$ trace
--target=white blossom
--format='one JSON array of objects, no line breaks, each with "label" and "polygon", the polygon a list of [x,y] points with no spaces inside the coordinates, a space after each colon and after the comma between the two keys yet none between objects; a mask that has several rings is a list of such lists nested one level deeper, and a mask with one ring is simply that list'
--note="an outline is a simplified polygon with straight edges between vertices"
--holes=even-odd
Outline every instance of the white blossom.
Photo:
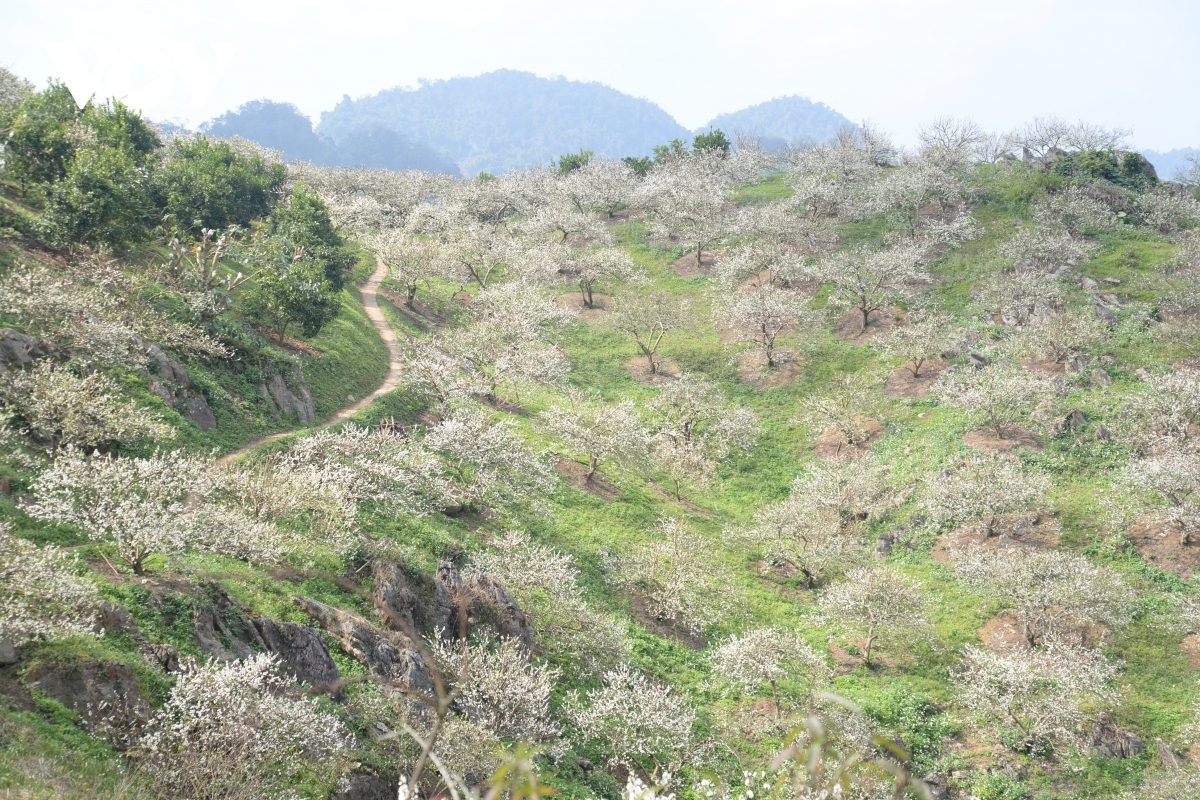
[{"label": "white blossom", "polygon": [[873,648],[876,641],[883,641],[895,644],[901,643],[908,637],[923,633],[930,625],[928,618],[928,602],[924,595],[924,587],[918,582],[885,567],[853,569],[844,580],[828,587],[817,602],[825,624],[852,634],[865,636],[864,663],[870,668]]},{"label": "white blossom", "polygon": [[6,639],[18,646],[32,639],[52,639],[76,636],[94,636],[98,633],[94,623],[94,588],[87,579],[76,575],[78,559],[50,546],[43,548],[13,536],[11,523],[0,521],[0,639]]}]

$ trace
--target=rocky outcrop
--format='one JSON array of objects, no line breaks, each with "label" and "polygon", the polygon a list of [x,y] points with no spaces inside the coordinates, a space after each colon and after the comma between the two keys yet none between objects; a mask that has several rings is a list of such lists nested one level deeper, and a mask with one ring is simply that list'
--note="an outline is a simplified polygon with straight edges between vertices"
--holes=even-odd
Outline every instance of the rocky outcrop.
[{"label": "rocky outcrop", "polygon": [[413,581],[397,562],[377,560],[372,565],[373,590],[371,598],[381,618],[382,626],[387,629],[404,633],[420,631],[428,627],[431,615],[430,609],[419,593]]},{"label": "rocky outcrop", "polygon": [[57,701],[77,714],[83,727],[94,735],[102,736],[121,749],[129,747],[138,739],[152,715],[152,709],[141,693],[129,665],[115,661],[82,660],[71,664],[35,663],[24,674],[23,679],[27,687]]},{"label": "rocky outcrop", "polygon": [[263,398],[272,402],[275,408],[274,415],[278,419],[281,415],[295,417],[302,425],[314,422],[316,418],[315,403],[298,367],[293,367],[291,386],[281,373],[277,373],[266,383],[259,383],[258,388]]},{"label": "rocky outcrop", "polygon": [[8,328],[0,329],[0,374],[10,369],[23,369],[39,359],[44,358],[50,355],[50,347],[40,339]]},{"label": "rocky outcrop", "polygon": [[[513,640],[528,649],[532,648],[534,633],[532,625],[513,597],[501,583],[488,575],[472,572],[463,578],[453,562],[441,561],[438,567],[435,580],[435,617],[438,630],[445,638],[457,638],[464,634],[471,635],[480,627],[490,628],[494,637]],[[466,611],[466,619],[462,618],[462,611]]]},{"label": "rocky outcrop", "polygon": [[352,775],[340,782],[337,790],[331,795],[330,800],[394,800],[397,794],[397,786],[373,775]]},{"label": "rocky outcrop", "polygon": [[337,642],[343,651],[366,666],[371,673],[386,686],[403,687],[424,691],[432,691],[433,685],[429,671],[414,643],[404,634],[378,628],[356,614],[341,610],[309,598],[295,597],[292,599]]},{"label": "rocky outcrop", "polygon": [[297,623],[278,622],[268,618],[258,618],[249,621],[259,637],[265,651],[277,655],[295,679],[309,684],[319,690],[336,690],[340,675],[324,639],[317,630]]},{"label": "rocky outcrop", "polygon": [[1134,733],[1120,729],[1110,722],[1106,721],[1095,726],[1092,731],[1091,741],[1086,750],[1088,755],[1112,758],[1129,758],[1137,755],[1145,749],[1145,742]]},{"label": "rocky outcrop", "polygon": [[170,358],[156,345],[148,344],[146,350],[153,375],[149,384],[150,390],[186,418],[193,422],[203,431],[209,431],[215,429],[217,422],[202,393],[195,388],[188,374],[180,363]]}]

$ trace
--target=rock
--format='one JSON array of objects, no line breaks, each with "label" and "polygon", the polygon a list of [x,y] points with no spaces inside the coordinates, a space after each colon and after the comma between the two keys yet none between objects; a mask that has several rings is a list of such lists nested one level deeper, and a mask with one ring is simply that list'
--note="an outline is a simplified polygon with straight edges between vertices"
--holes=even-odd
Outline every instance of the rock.
[{"label": "rock", "polygon": [[138,632],[138,626],[128,609],[119,604],[107,601],[103,601],[96,605],[96,622],[103,628],[107,630],[128,632],[136,636]]},{"label": "rock", "polygon": [[1118,297],[1113,294],[1107,293],[1100,295],[1100,298],[1106,305],[1119,308],[1121,305]]},{"label": "rock", "polygon": [[[482,574],[470,574],[464,579],[451,561],[441,561],[438,567],[435,579],[435,620],[440,633],[447,638],[458,638],[464,634],[470,635],[478,625],[489,626],[497,637],[515,640],[529,650],[533,645],[533,627],[512,596],[498,580]],[[460,617],[463,610],[467,613],[465,621]]]},{"label": "rock", "polygon": [[948,800],[951,796],[947,779],[943,776],[932,774],[926,776],[921,779],[928,790],[929,796],[935,800]]},{"label": "rock", "polygon": [[1091,371],[1090,378],[1093,385],[1099,388],[1108,388],[1113,384],[1113,380],[1107,371],[1102,368],[1098,367]]},{"label": "rock", "polygon": [[129,665],[115,661],[82,660],[71,664],[36,663],[27,670],[23,678],[27,686],[60,703],[78,714],[83,727],[91,733],[103,736],[119,749],[126,749],[136,741],[153,713],[151,707],[142,695]]},{"label": "rock", "polygon": [[250,621],[264,645],[266,652],[278,655],[295,679],[308,683],[318,690],[333,687],[335,692],[340,676],[336,665],[331,657],[327,644],[318,631],[310,627],[294,623],[277,622],[268,618],[259,618]]},{"label": "rock", "polygon": [[1104,442],[1110,442],[1114,439],[1112,432],[1102,426],[1097,426],[1095,432],[1096,440]]},{"label": "rock", "polygon": [[1088,755],[1112,758],[1127,758],[1135,756],[1145,749],[1145,744],[1142,739],[1132,732],[1121,730],[1112,723],[1107,721],[1097,725],[1093,728],[1091,741],[1086,751]]},{"label": "rock", "polygon": [[1077,354],[1068,357],[1065,363],[1065,368],[1068,373],[1081,373],[1088,361],[1087,356],[1081,354]]},{"label": "rock", "polygon": [[277,407],[282,414],[296,417],[302,425],[316,421],[315,404],[310,391],[304,382],[297,369],[293,372],[293,376],[299,385],[295,393],[285,381],[282,374],[277,374],[272,378],[267,387]]},{"label": "rock", "polygon": [[19,653],[11,639],[7,637],[0,638],[0,665],[10,665],[16,663],[19,659]]},{"label": "rock", "polygon": [[39,359],[47,357],[52,353],[48,345],[38,338],[24,334],[9,328],[0,329],[0,373],[12,369],[23,369]]},{"label": "rock", "polygon": [[977,368],[981,368],[989,365],[991,361],[989,358],[975,351],[971,351],[969,354],[969,358],[971,365]]},{"label": "rock", "polygon": [[1087,424],[1087,417],[1080,409],[1073,409],[1067,414],[1066,421],[1068,426],[1073,431]]},{"label": "rock", "polygon": [[1156,739],[1156,748],[1157,754],[1163,766],[1170,769],[1181,769],[1183,761],[1160,739]]},{"label": "rock", "polygon": [[1082,288],[1088,291],[1092,291],[1099,288],[1099,283],[1091,278],[1082,275],[1080,282]]},{"label": "rock", "polygon": [[1095,303],[1094,308],[1096,313],[1109,328],[1115,328],[1118,322],[1117,317],[1110,310],[1100,303]]},{"label": "rock", "polygon": [[360,775],[351,776],[339,782],[337,790],[330,796],[330,800],[394,800],[397,794],[397,785],[383,780],[373,775]]},{"label": "rock", "polygon": [[377,561],[372,564],[374,590],[372,594],[372,601],[380,613],[384,628],[407,633],[417,631],[417,618],[425,616],[420,599],[400,565],[390,561]]},{"label": "rock", "polygon": [[159,377],[163,381],[175,384],[186,389],[192,387],[192,383],[186,371],[178,362],[171,359],[156,345],[151,344],[146,347],[147,354]]},{"label": "rock", "polygon": [[179,672],[179,654],[176,648],[168,644],[154,643],[146,646],[146,653],[153,664],[157,666],[167,673]]},{"label": "rock", "polygon": [[203,431],[210,431],[216,428],[217,422],[215,417],[203,396],[196,394],[191,394],[184,399],[181,411],[182,416],[196,424]]},{"label": "rock", "polygon": [[1101,279],[1106,283],[1113,285],[1119,285],[1122,283],[1120,279],[1109,277]]},{"label": "rock", "polygon": [[1071,273],[1073,269],[1073,266],[1069,264],[1062,264],[1053,272],[1052,276],[1060,278],[1065,276]]},{"label": "rock", "polygon": [[892,553],[894,540],[892,534],[886,533],[878,536],[875,549],[876,556],[881,558],[888,556]]},{"label": "rock", "polygon": [[361,662],[385,685],[406,687],[420,691],[431,691],[433,686],[429,671],[412,641],[402,634],[377,628],[358,615],[338,609],[308,598],[292,597],[296,602],[336,640],[344,652]]},{"label": "rock", "polygon": [[250,654],[249,648],[243,643],[230,636],[232,646],[236,648],[240,645],[241,652],[232,652],[226,648],[216,634],[216,626],[221,623],[218,616],[210,609],[197,609],[193,612],[194,624],[194,641],[201,652],[220,663],[231,663]]}]

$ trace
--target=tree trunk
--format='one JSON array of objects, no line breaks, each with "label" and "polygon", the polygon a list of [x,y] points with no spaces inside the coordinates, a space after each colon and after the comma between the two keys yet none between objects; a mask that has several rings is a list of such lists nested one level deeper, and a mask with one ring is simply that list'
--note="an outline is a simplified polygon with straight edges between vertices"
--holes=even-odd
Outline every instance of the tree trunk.
[{"label": "tree trunk", "polygon": [[869,319],[870,309],[865,307],[860,307],[860,311],[862,314],[862,328],[865,333],[869,323]]},{"label": "tree trunk", "polygon": [[585,482],[590,482],[598,468],[598,458],[593,454],[589,454],[589,470],[586,474],[585,478]]},{"label": "tree trunk", "polygon": [[871,669],[871,658],[873,643],[876,634],[873,631],[868,634],[866,641],[866,647],[864,665]]},{"label": "tree trunk", "polygon": [[407,299],[406,303],[408,307],[412,308],[418,288],[416,284],[414,283],[408,285],[407,290]]}]

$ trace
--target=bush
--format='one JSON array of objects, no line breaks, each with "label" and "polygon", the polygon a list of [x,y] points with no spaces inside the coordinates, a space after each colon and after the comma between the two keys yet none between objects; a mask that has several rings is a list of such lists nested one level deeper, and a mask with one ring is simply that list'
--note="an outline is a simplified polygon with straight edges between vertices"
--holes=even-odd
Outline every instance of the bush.
[{"label": "bush", "polygon": [[721,129],[711,129],[707,132],[698,134],[694,137],[692,146],[694,151],[713,150],[720,150],[727,153],[731,150],[731,143],[725,134]]},{"label": "bush", "polygon": [[281,164],[265,162],[260,156],[248,157],[240,155],[226,142],[199,136],[188,139],[177,139],[171,144],[167,159],[160,170],[155,185],[155,194],[159,205],[182,226],[198,232],[201,227],[222,228],[231,225],[247,226],[251,221],[268,215],[286,179],[286,167]]},{"label": "bush", "polygon": [[52,82],[43,92],[30,95],[10,112],[10,120],[0,120],[4,127],[11,126],[12,130],[5,148],[5,170],[9,177],[24,184],[53,182],[65,176],[68,163],[74,154],[75,147],[71,131],[79,110],[67,86],[62,83]]},{"label": "bush", "polygon": [[145,239],[158,222],[157,210],[150,193],[151,172],[127,150],[98,145],[78,149],[69,165],[66,176],[49,187],[47,207],[39,226],[47,239],[60,245],[75,242],[102,243],[120,246]]},{"label": "bush", "polygon": [[327,207],[317,194],[305,190],[303,186],[298,185],[287,206],[279,208],[271,218],[269,228],[270,236],[294,252],[303,251],[304,257],[320,264],[325,279],[336,292],[340,292],[348,274],[356,262],[356,257],[333,227]]}]

